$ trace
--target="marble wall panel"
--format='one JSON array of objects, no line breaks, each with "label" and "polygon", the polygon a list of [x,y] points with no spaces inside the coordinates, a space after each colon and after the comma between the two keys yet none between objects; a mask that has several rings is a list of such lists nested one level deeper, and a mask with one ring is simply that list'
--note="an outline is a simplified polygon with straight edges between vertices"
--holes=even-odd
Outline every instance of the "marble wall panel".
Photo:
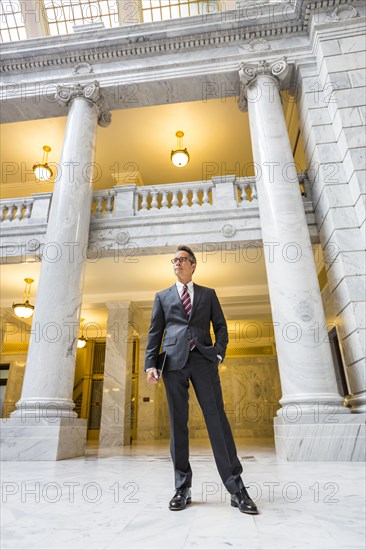
[{"label": "marble wall panel", "polygon": [[16,409],[16,403],[20,400],[25,372],[26,356],[22,354],[16,355],[6,355],[2,354],[0,358],[2,363],[10,363],[10,367],[8,377],[1,414],[2,418],[8,418],[12,412]]},{"label": "marble wall panel", "polygon": [[[227,358],[220,367],[220,376],[226,412],[233,432],[234,437],[254,437],[258,438],[273,437],[273,418],[280,407],[279,402],[281,395],[281,390],[277,360],[273,357],[253,357],[251,358]],[[153,389],[152,401],[143,403],[139,411],[139,420],[138,439],[164,439],[169,438],[170,431],[168,410],[163,382],[159,382]],[[190,438],[208,438],[207,432],[202,412],[196,398],[193,387],[190,385],[190,409],[189,428]],[[148,388],[143,387],[142,394],[146,396]],[[140,394],[139,399],[141,405],[142,398]]]},{"label": "marble wall panel", "polygon": [[129,302],[115,302],[108,305],[108,321],[106,346],[104,380],[103,387],[102,413],[99,442],[101,447],[119,446],[129,444],[130,440],[130,414],[131,388],[131,344],[129,327],[132,326],[132,313]]},{"label": "marble wall panel", "polygon": [[[360,110],[364,105],[364,99],[358,87],[363,81],[362,70],[366,65],[364,53],[365,40],[360,21],[356,17],[340,36],[314,28],[314,33],[317,37],[317,72],[308,68],[301,69],[302,76],[301,111],[300,121],[304,141],[307,145],[307,154],[310,181],[320,239],[323,250],[332,246],[335,253],[325,259],[329,284],[323,296],[327,319],[338,326],[341,350],[346,369],[350,373],[348,378],[352,380],[351,391],[357,393],[364,391],[364,381],[360,370],[363,351],[360,341],[362,320],[356,307],[364,300],[363,294],[364,290],[362,281],[364,270],[359,254],[363,253],[365,244],[361,229],[364,219],[364,203],[361,193],[365,186],[363,174],[365,159],[365,141]],[[321,111],[327,130],[323,131],[315,116],[316,111]],[[333,127],[334,143],[325,144],[323,140],[331,138],[330,121]],[[327,169],[332,166],[332,175]],[[320,166],[324,166],[323,170],[315,168]],[[327,102],[327,92],[331,92]],[[315,103],[320,100],[318,108]],[[358,368],[352,368],[356,363]]]}]

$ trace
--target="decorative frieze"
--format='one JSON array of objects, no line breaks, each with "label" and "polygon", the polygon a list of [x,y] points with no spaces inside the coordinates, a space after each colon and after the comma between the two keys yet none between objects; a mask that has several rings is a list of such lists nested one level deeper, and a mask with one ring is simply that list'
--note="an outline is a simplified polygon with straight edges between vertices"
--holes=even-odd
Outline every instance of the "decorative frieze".
[{"label": "decorative frieze", "polygon": [[272,48],[270,44],[266,39],[262,38],[256,38],[254,39],[253,39],[249,42],[248,47],[249,51],[252,52],[266,51]]},{"label": "decorative frieze", "polygon": [[35,70],[69,66],[100,62],[106,63],[121,57],[153,56],[178,52],[200,50],[204,47],[208,48],[213,46],[238,43],[241,45],[246,42],[254,39],[292,35],[305,32],[304,26],[299,22],[288,22],[286,25],[272,22],[270,27],[260,28],[258,24],[252,28],[239,28],[234,30],[216,31],[169,39],[149,41],[135,45],[128,44],[124,45],[117,44],[110,48],[96,47],[89,49],[74,50],[61,54],[45,54],[40,58],[35,58],[33,50],[28,58],[25,54],[22,59],[12,59],[0,64],[0,73],[20,73],[31,72]]},{"label": "decorative frieze", "polygon": [[[0,72],[7,73],[31,72],[35,70],[55,67],[83,65],[83,71],[87,69],[87,65],[93,62],[105,63],[120,57],[153,56],[175,52],[189,51],[227,44],[242,44],[249,41],[262,40],[262,51],[269,48],[264,44],[269,37],[293,36],[307,32],[309,19],[314,12],[326,11],[343,3],[342,0],[324,0],[312,2],[298,1],[294,4],[279,3],[275,5],[251,6],[211,15],[205,18],[192,17],[186,26],[174,27],[171,20],[147,25],[129,27],[125,26],[117,29],[103,29],[95,32],[93,38],[95,43],[91,44],[90,33],[85,32],[77,37],[77,43],[73,34],[56,38],[48,37],[44,38],[44,44],[36,50],[23,41],[21,50],[10,45],[3,45],[3,61],[0,66]],[[259,42],[248,47],[258,51]],[[344,13],[345,6],[339,13]]]},{"label": "decorative frieze", "polygon": [[79,63],[74,67],[72,72],[73,74],[74,75],[89,74],[94,72],[93,68],[91,64],[86,62],[82,62],[84,63]]},{"label": "decorative frieze", "polygon": [[344,6],[338,6],[333,10],[329,16],[329,20],[335,22],[343,21],[345,20],[354,18],[359,16],[359,14],[357,10],[352,6],[346,5],[342,5]]}]

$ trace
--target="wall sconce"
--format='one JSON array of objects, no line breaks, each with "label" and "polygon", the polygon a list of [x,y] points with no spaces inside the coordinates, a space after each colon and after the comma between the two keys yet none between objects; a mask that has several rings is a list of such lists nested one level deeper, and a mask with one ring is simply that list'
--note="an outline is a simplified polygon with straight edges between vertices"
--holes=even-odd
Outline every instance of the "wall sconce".
[{"label": "wall sconce", "polygon": [[29,300],[31,285],[35,280],[31,278],[25,278],[24,280],[26,284],[23,296],[24,303],[13,303],[12,307],[16,316],[20,318],[30,318],[33,314],[34,310],[34,306],[30,304]]},{"label": "wall sconce", "polygon": [[183,149],[183,138],[184,134],[181,130],[176,132],[177,142],[177,149],[171,151],[171,160],[176,167],[183,167],[187,165],[190,159],[190,156],[186,148]]},{"label": "wall sconce", "polygon": [[[83,333],[83,327],[82,329],[82,333],[80,337],[78,339],[77,344],[77,348],[80,349],[84,348],[86,346],[87,340],[84,336]],[[81,324],[84,320],[84,318],[81,318],[80,321]]]},{"label": "wall sconce", "polygon": [[48,158],[48,155],[51,150],[52,149],[48,146],[46,145],[42,147],[44,152],[43,154],[42,161],[43,162],[34,164],[33,169],[36,179],[43,181],[49,180],[53,173],[47,162]]}]

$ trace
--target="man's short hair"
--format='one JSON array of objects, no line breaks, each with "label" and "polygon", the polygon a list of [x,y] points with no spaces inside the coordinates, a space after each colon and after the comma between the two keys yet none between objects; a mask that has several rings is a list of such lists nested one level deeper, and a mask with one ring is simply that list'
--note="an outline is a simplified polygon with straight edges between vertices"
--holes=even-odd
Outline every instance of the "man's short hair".
[{"label": "man's short hair", "polygon": [[195,256],[193,252],[188,246],[184,245],[178,245],[176,249],[176,252],[183,251],[187,252],[189,256],[189,260],[190,260],[192,264],[197,264],[197,261]]}]

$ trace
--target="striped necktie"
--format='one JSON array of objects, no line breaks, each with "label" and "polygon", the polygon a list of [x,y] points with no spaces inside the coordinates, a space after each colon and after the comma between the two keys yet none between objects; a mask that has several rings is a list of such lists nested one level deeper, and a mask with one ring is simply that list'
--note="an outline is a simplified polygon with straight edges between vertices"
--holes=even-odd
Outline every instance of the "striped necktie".
[{"label": "striped necktie", "polygon": [[[183,291],[181,297],[182,303],[189,318],[191,314],[192,306],[190,296],[188,290],[188,286],[185,284],[183,287]],[[190,342],[190,351],[191,351],[195,348],[195,344],[193,339],[191,339]]]}]

